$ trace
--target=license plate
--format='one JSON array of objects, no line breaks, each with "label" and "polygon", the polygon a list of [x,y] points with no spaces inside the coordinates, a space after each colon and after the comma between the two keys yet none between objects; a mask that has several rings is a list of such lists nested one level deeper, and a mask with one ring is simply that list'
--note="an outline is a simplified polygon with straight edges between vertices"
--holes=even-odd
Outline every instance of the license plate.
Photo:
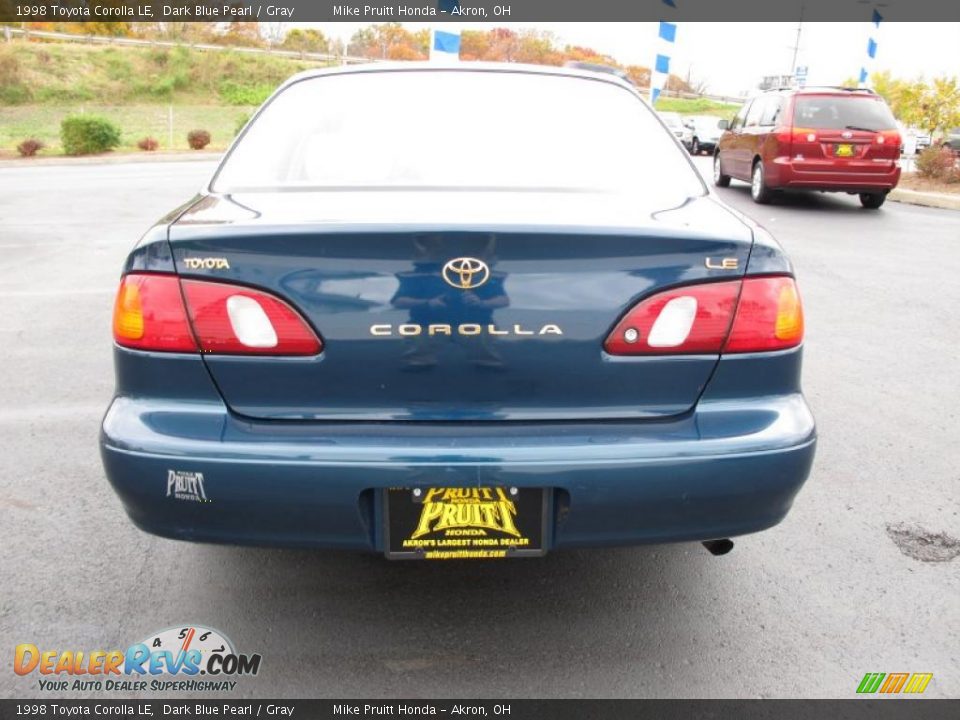
[{"label": "license plate", "polygon": [[839,144],[835,146],[835,157],[853,157],[855,153],[854,152],[854,146],[851,144]]},{"label": "license plate", "polygon": [[436,488],[392,488],[384,491],[384,531],[387,558],[436,560],[459,559],[502,559],[511,557],[538,556],[545,554],[544,540],[547,504],[547,492],[542,489],[497,487]]}]

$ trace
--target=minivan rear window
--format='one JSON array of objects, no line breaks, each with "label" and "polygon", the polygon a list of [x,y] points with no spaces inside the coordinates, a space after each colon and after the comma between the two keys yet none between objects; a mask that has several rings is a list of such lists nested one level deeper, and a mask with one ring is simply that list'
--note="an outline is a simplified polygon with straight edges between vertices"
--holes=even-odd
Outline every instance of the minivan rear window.
[{"label": "minivan rear window", "polygon": [[896,128],[895,120],[889,108],[881,98],[861,95],[799,95],[795,99],[794,126],[798,127],[818,129],[844,129],[874,131],[891,130]]}]

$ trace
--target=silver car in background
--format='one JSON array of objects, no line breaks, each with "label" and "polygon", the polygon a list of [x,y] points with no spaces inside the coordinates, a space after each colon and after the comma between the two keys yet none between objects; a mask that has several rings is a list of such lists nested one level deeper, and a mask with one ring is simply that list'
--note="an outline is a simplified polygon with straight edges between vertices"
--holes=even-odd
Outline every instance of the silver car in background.
[{"label": "silver car in background", "polygon": [[658,112],[658,114],[674,136],[689,149],[689,145],[691,136],[691,131],[685,124],[685,120],[679,113],[673,112]]},{"label": "silver car in background", "polygon": [[688,138],[683,142],[692,155],[698,155],[702,152],[712,153],[715,149],[723,131],[723,118],[711,115],[699,115],[686,118],[684,123],[688,131]]}]

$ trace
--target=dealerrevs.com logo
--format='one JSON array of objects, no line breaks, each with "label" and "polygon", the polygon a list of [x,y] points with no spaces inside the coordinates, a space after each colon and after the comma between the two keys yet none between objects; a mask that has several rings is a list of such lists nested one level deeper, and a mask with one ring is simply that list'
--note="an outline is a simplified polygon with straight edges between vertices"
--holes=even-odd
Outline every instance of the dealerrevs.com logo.
[{"label": "dealerrevs.com logo", "polygon": [[239,682],[233,678],[257,675],[261,664],[261,654],[237,654],[231,641],[217,630],[197,625],[187,625],[167,629],[153,634],[123,650],[47,650],[30,643],[16,645],[14,656],[14,672],[21,676],[38,675],[38,690],[51,692],[78,691],[117,691],[122,692],[145,691],[233,691]]}]

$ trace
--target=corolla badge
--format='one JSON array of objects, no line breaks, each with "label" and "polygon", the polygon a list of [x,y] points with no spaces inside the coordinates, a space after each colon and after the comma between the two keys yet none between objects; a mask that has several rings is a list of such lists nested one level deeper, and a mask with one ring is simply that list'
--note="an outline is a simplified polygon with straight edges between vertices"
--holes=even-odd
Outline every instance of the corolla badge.
[{"label": "corolla badge", "polygon": [[845,139],[849,139],[853,136],[852,132],[848,131],[844,131],[841,136]]},{"label": "corolla badge", "polygon": [[469,257],[461,257],[450,260],[443,266],[442,273],[443,279],[452,287],[465,290],[479,287],[486,283],[490,276],[490,270],[486,263],[478,259]]}]

